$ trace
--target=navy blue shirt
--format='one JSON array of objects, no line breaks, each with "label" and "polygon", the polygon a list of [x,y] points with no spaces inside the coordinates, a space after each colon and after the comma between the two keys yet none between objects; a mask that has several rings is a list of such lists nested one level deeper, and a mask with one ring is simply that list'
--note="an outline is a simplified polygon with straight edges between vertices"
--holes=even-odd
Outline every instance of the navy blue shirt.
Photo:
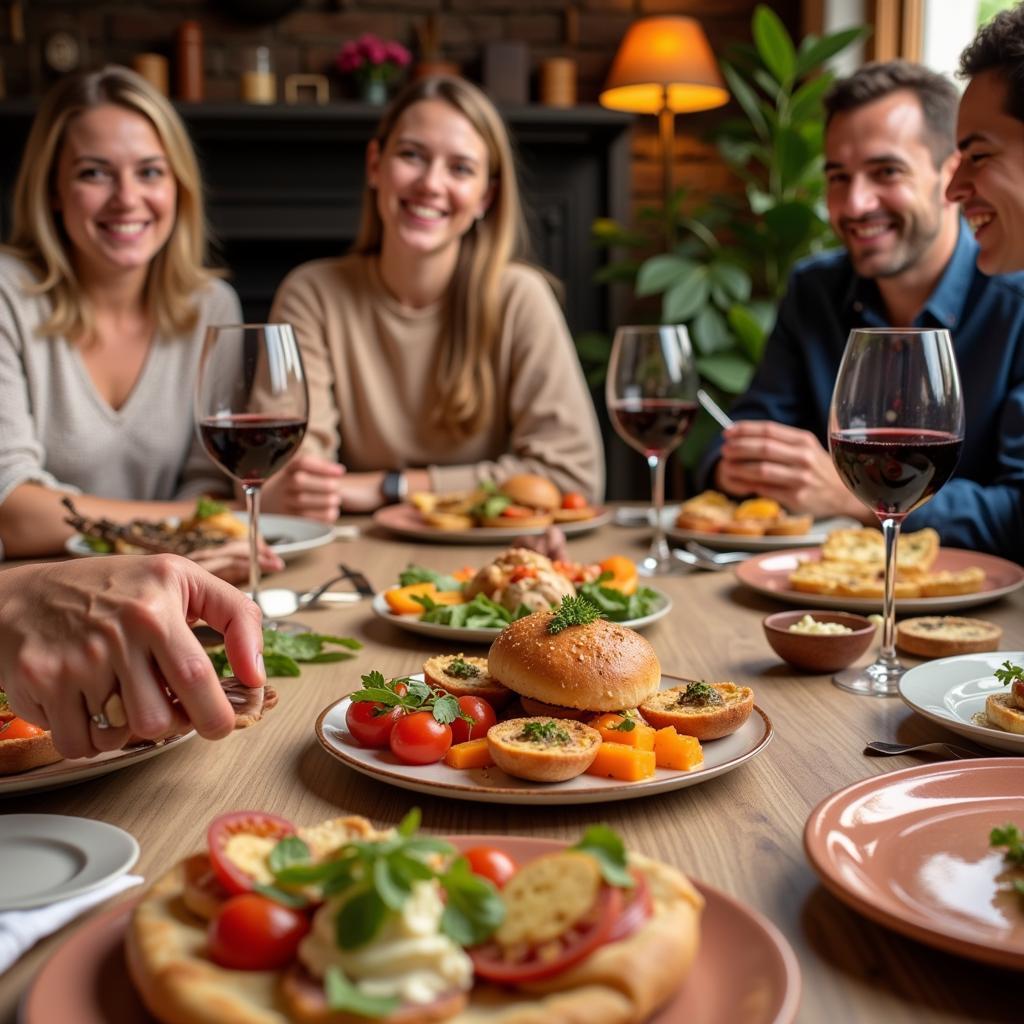
[{"label": "navy blue shirt", "polygon": [[[905,520],[906,529],[936,528],[946,545],[984,551],[1024,562],[1024,273],[987,277],[976,268],[977,244],[963,222],[955,250],[937,286],[912,326],[950,329],[962,382],[966,425],[964,445],[955,476],[932,499]],[[759,368],[750,387],[731,409],[732,418],[770,420],[812,431],[827,448],[827,422],[833,386],[849,333],[854,327],[887,327],[885,305],[875,282],[856,276],[845,250],[836,250],[804,260],[794,270]],[[718,437],[708,449],[697,471],[698,484],[710,487],[722,440]]]}]

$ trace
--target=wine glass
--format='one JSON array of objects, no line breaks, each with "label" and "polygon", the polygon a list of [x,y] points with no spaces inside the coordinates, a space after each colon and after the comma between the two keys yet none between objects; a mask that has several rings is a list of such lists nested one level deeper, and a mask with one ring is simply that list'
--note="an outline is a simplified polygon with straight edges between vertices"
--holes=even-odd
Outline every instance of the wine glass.
[{"label": "wine glass", "polygon": [[[259,605],[260,570],[258,550],[260,489],[296,452],[306,432],[308,412],[308,391],[300,352],[290,324],[239,324],[208,327],[196,382],[195,415],[200,440],[213,460],[243,487],[249,520],[248,527],[251,597]],[[280,623],[264,622],[268,628],[280,628]]]},{"label": "wine glass", "polygon": [[666,542],[663,518],[665,459],[682,442],[695,419],[697,410],[696,395],[698,380],[687,329],[681,325],[622,326],[615,333],[606,382],[606,400],[612,423],[623,440],[645,456],[651,469],[654,512],[654,535],[650,549],[638,568],[640,574],[646,576],[677,574],[689,570],[688,565],[675,558]]},{"label": "wine glass", "polygon": [[964,415],[959,376],[950,335],[947,330],[861,329],[851,331],[834,388],[829,417],[829,447],[836,470],[848,489],[878,517],[883,531],[885,552],[884,619],[879,659],[865,669],[849,669],[833,677],[835,685],[856,693],[878,696],[897,695],[899,679],[905,670],[896,656],[894,641],[894,597],[897,543],[903,518],[933,497],[953,473],[959,458],[964,436]]}]

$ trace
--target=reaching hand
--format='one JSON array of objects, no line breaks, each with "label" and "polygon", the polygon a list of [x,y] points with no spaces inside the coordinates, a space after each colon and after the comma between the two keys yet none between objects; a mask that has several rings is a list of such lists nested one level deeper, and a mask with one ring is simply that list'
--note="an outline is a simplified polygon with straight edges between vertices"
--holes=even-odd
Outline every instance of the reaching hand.
[{"label": "reaching hand", "polygon": [[735,495],[756,494],[775,499],[791,512],[811,514],[815,516],[848,515],[866,522],[868,515],[866,509],[846,488],[836,472],[829,455],[813,434],[808,431],[769,421],[744,420],[725,430],[721,458],[715,470],[715,485],[727,493]]},{"label": "reaching hand", "polygon": [[[207,655],[188,626],[200,617],[224,635],[227,653],[239,679],[250,687],[264,685],[261,615],[254,603],[189,560],[171,554],[140,557],[120,556],[14,568],[0,573],[0,683],[15,714],[52,731],[54,745],[66,758],[87,757],[123,747],[131,735],[151,740],[191,726],[208,739],[222,738],[233,730],[234,716]],[[113,695],[119,694],[127,720],[102,729],[96,722]],[[167,691],[178,699],[172,706]]]},{"label": "reaching hand", "polygon": [[[249,576],[249,540],[236,540],[217,546],[196,550],[189,555],[190,559],[214,575],[230,583],[236,584],[248,582]],[[284,562],[261,538],[258,543],[261,573],[278,571],[284,568]]]},{"label": "reaching hand", "polygon": [[344,469],[336,463],[311,454],[299,454],[287,464],[283,470],[263,486],[261,496],[261,505],[264,510],[299,516],[333,524],[338,518],[341,505],[341,486]]}]

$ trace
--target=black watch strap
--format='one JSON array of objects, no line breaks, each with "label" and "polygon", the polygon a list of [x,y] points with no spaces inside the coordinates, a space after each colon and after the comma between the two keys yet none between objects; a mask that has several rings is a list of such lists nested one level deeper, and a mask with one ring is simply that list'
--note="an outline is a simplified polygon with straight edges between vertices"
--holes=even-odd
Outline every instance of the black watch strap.
[{"label": "black watch strap", "polygon": [[386,504],[391,505],[399,503],[405,500],[407,494],[408,486],[404,473],[400,471],[387,471],[384,476],[381,487],[381,492]]}]

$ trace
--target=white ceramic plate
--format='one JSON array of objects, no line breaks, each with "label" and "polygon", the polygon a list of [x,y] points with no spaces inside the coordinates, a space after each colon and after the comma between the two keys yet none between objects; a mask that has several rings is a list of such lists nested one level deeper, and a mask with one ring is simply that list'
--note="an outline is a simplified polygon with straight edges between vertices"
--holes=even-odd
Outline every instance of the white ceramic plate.
[{"label": "white ceramic plate", "polygon": [[1008,660],[1024,666],[1024,652],[998,651],[957,656],[928,662],[907,671],[899,682],[899,693],[905,703],[920,714],[986,747],[1024,757],[1024,735],[1014,734],[990,725],[980,724],[976,716],[984,716],[986,698],[990,693],[1005,691],[1006,687],[994,677],[993,671]]},{"label": "white ceramic plate", "polygon": [[[380,508],[373,516],[374,523],[397,535],[415,540],[449,544],[475,544],[484,545],[494,543],[506,544],[517,537],[543,535],[548,527],[477,527],[461,530],[442,530],[425,523],[417,509],[407,503]],[[611,510],[599,508],[596,515],[589,519],[556,524],[566,536],[574,536],[591,531],[609,522],[612,516]]]},{"label": "white ceramic plate", "polygon": [[[474,770],[456,770],[442,763],[420,766],[403,765],[388,751],[360,747],[348,732],[344,719],[351,700],[346,697],[324,709],[318,717],[315,727],[317,738],[327,752],[357,772],[402,788],[446,798],[489,803],[567,805],[610,802],[666,793],[701,783],[730,771],[761,752],[773,736],[773,725],[757,704],[747,722],[733,735],[703,743],[704,766],[687,772],[657,769],[655,778],[629,783],[584,774],[566,782],[545,785],[508,776],[496,766]],[[681,677],[662,676],[662,688],[670,688],[685,681]]]},{"label": "white ceramic plate", "polygon": [[102,822],[84,818],[45,814],[13,814],[0,817],[0,911],[24,909],[46,905],[90,891],[128,871],[139,857],[139,845],[133,837],[119,828]]},{"label": "white ceramic plate", "polygon": [[[780,553],[767,553],[753,556],[736,567],[735,572],[738,579],[751,589],[797,607],[820,608],[861,612],[882,612],[882,599],[824,595],[795,590],[790,586],[789,577],[802,561],[814,561],[820,558],[820,548],[810,548]],[[981,590],[970,594],[914,598],[896,598],[896,614],[934,614],[983,605],[1013,592],[1024,584],[1024,567],[993,555],[952,548],[941,548],[932,569],[958,571],[975,566],[984,569],[986,578]]]},{"label": "white ceramic plate", "polygon": [[[377,616],[401,629],[454,643],[473,643],[490,644],[501,631],[499,628],[463,628],[422,621],[414,615],[397,615],[391,612],[382,592],[374,597],[372,607]],[[640,630],[666,616],[672,610],[672,601],[663,591],[657,591],[658,595],[657,603],[654,611],[645,616],[620,622],[624,626],[636,630]]]},{"label": "white ceramic plate", "polygon": [[832,531],[857,526],[856,521],[843,517],[818,520],[813,523],[810,531],[806,534],[789,536],[779,535],[750,536],[722,533],[712,533],[679,528],[674,525],[675,516],[665,529],[671,540],[682,543],[692,540],[714,550],[760,552],[804,547],[823,543]]},{"label": "white ceramic plate", "polygon": [[[334,528],[328,524],[316,522],[302,518],[268,513],[260,515],[261,533],[274,542],[271,547],[283,560],[328,543],[334,538]],[[101,554],[91,549],[81,534],[75,534],[65,542],[65,550],[75,557],[89,557]],[[247,515],[240,512],[233,515],[242,522],[248,522]]]},{"label": "white ceramic plate", "polygon": [[92,759],[64,760],[14,775],[0,776],[0,798],[18,793],[54,789],[110,773],[151,758],[183,743],[196,735],[193,730],[185,734],[156,743],[143,743],[128,749],[103,753]]}]

